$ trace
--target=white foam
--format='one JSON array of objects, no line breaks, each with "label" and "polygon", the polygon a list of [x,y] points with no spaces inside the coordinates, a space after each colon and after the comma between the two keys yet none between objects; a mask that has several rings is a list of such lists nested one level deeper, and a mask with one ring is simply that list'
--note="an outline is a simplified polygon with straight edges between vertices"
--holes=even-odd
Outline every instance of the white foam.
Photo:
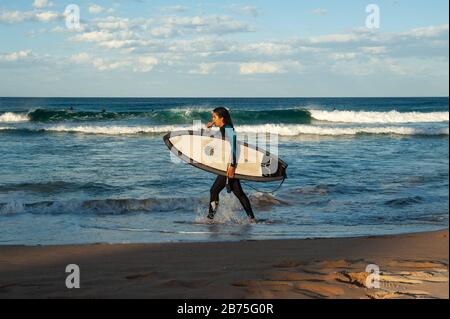
[{"label": "white foam", "polygon": [[[86,200],[74,199],[65,201],[26,203],[24,201],[25,196],[24,192],[17,192],[12,198],[10,194],[4,201],[0,195],[0,215],[6,215],[22,213],[57,214],[92,214],[113,215],[137,212],[170,212],[182,210],[186,210],[186,207],[193,207],[201,202],[201,198],[159,198],[137,199],[116,199],[94,200]],[[202,206],[207,207],[206,202]]]},{"label": "white foam", "polygon": [[345,111],[333,111],[309,110],[309,111],[314,119],[322,121],[346,123],[382,123],[386,124],[393,123],[409,123],[432,122],[449,122],[449,112],[431,112],[427,113],[415,112],[402,113],[397,111],[383,112],[367,112]]},{"label": "white foam", "polygon": [[26,122],[30,120],[26,114],[19,114],[8,112],[1,115],[0,116],[0,122],[7,123],[9,123]]},{"label": "white foam", "polygon": [[[432,136],[445,135],[449,135],[449,127],[428,127],[422,128],[402,126],[381,126],[371,127],[361,126],[341,127],[317,125],[300,125],[294,124],[290,125],[280,124],[266,124],[264,125],[245,125],[236,127],[237,133],[265,133],[276,134],[280,136],[290,136],[309,135],[332,136],[366,134],[383,134],[406,135],[428,135]],[[52,126],[32,126],[19,128],[13,127],[0,127],[0,130],[18,130],[23,129],[36,132],[40,131],[70,133],[90,134],[97,135],[127,135],[150,134],[162,134],[174,131],[198,130],[202,128],[201,124],[196,126],[188,125],[183,126],[175,125],[153,126],[83,126],[56,125]]]},{"label": "white foam", "polygon": [[117,135],[125,135],[144,134],[155,133],[155,134],[181,130],[197,130],[201,128],[201,126],[177,126],[173,125],[157,126],[73,126],[60,125],[56,126],[52,126],[44,128],[45,131],[58,132],[82,133],[87,134]]},{"label": "white foam", "polygon": [[376,127],[333,127],[309,125],[291,125],[267,124],[266,125],[242,126],[236,128],[236,132],[259,133],[266,133],[277,134],[281,136],[315,135],[332,136],[348,135],[367,134],[385,134],[408,135],[449,135],[449,128],[422,128],[388,126]]},{"label": "white foam", "polygon": [[[172,108],[168,109],[169,112],[178,113],[184,113],[184,115],[190,115],[194,112],[205,112],[210,113],[213,108],[196,106],[190,106],[192,107]],[[162,110],[160,111],[165,111],[163,110]]]}]

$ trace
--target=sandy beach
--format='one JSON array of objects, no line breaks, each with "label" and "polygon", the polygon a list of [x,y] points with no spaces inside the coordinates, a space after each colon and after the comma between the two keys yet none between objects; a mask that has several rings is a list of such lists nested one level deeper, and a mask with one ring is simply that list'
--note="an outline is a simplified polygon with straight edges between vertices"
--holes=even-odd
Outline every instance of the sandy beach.
[{"label": "sandy beach", "polygon": [[[447,230],[437,232],[392,236],[332,239],[260,241],[250,241],[219,243],[178,243],[156,244],[40,246],[36,247],[10,246],[0,247],[0,298],[262,298],[266,299],[279,298],[378,298],[449,298],[448,269],[449,240]],[[66,275],[65,271],[68,264],[78,264],[81,274],[81,288],[69,290],[65,285]],[[379,269],[378,279],[379,288],[367,288],[367,267],[374,263]]]}]

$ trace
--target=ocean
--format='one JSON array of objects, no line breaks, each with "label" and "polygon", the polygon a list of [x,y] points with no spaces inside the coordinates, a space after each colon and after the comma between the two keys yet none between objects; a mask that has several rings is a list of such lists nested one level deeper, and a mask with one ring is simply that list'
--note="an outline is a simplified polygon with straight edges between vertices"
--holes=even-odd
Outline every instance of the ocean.
[{"label": "ocean", "polygon": [[[341,237],[409,233],[448,228],[449,201],[449,99],[434,98],[0,98],[0,245],[33,245],[58,244],[183,242]],[[182,163],[174,163],[161,137],[170,131],[192,128],[193,121],[209,122],[211,109],[219,106],[229,107],[239,136],[246,133],[265,132],[278,135],[278,155],[289,164],[287,180],[277,192],[271,193],[280,183],[243,182],[243,187],[251,199],[259,223],[250,225],[237,199],[223,191],[216,224],[210,225],[200,223],[207,214],[210,188],[216,176]]]}]

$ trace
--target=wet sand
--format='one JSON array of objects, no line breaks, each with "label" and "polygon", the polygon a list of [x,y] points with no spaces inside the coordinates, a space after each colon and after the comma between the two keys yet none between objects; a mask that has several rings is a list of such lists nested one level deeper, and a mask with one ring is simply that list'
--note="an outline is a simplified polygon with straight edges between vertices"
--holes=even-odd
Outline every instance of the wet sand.
[{"label": "wet sand", "polygon": [[[306,298],[449,298],[448,269],[449,242],[447,230],[437,232],[374,237],[298,240],[252,241],[218,243],[177,243],[110,245],[106,244],[26,247],[22,246],[0,246],[0,298],[241,298],[285,298],[289,299]],[[67,289],[65,282],[68,275],[65,271],[68,264],[77,264],[80,268],[81,289]],[[372,265],[375,270],[379,268],[380,273],[369,276],[367,265]],[[367,288],[367,284],[373,283],[372,279],[379,283],[379,288]]]}]

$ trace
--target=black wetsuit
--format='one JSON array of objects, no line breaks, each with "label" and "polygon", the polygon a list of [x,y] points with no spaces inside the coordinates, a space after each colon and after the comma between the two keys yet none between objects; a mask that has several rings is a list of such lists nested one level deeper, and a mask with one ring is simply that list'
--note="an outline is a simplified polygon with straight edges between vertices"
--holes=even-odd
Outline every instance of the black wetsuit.
[{"label": "black wetsuit", "polygon": [[[250,202],[243,190],[239,179],[229,179],[225,176],[218,175],[210,191],[210,201],[208,218],[213,220],[219,203],[219,195],[222,190],[227,186],[227,178],[228,182],[229,191],[234,193],[239,200],[245,210],[247,214],[250,218],[255,218]],[[237,167],[237,138],[233,128],[227,125],[220,128],[222,138],[226,138],[230,142],[232,151],[231,162],[229,165],[232,167]]]}]

